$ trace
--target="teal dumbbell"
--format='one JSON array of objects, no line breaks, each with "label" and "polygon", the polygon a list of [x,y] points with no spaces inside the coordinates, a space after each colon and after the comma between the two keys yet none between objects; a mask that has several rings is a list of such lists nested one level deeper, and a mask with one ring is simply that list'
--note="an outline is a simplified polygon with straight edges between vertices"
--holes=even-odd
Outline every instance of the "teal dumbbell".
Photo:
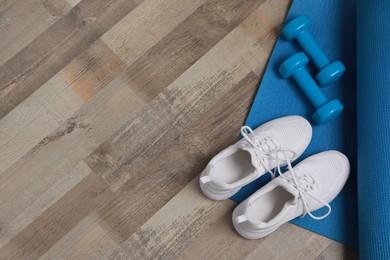
[{"label": "teal dumbbell", "polygon": [[345,71],[345,66],[339,61],[331,62],[324,52],[319,46],[309,31],[309,27],[311,26],[311,22],[309,18],[305,16],[299,16],[291,21],[283,27],[282,33],[287,40],[291,41],[296,39],[302,48],[319,71],[315,77],[320,86],[332,84],[341,78]]},{"label": "teal dumbbell", "polygon": [[315,113],[312,116],[313,120],[318,124],[324,124],[329,122],[337,117],[343,110],[343,106],[340,101],[336,99],[332,100],[327,99],[315,81],[308,72],[305,67],[309,61],[308,57],[302,52],[300,52],[291,56],[280,65],[279,70],[282,76],[285,78],[293,77],[296,81],[304,93],[316,109]]}]

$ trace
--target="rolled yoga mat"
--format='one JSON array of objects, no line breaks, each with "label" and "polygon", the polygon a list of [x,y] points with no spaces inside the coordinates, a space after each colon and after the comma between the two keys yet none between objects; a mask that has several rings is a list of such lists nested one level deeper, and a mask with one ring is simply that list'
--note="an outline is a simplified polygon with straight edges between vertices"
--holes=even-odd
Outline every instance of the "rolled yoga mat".
[{"label": "rolled yoga mat", "polygon": [[[314,220],[307,216],[292,221],[293,223],[357,249],[358,245],[357,171],[356,166],[357,162],[356,109],[356,54],[355,50],[356,42],[355,34],[356,30],[356,5],[354,0],[326,0],[319,1],[295,0],[286,19],[288,21],[300,15],[307,15],[313,23],[310,30],[320,45],[331,60],[341,60],[347,68],[345,75],[336,84],[320,88],[329,99],[338,98],[343,104],[345,109],[340,117],[328,124],[319,126],[314,124],[311,118],[314,108],[296,84],[295,80],[282,78],[278,70],[279,65],[287,58],[293,54],[302,51],[299,45],[295,42],[288,42],[282,36],[278,39],[247,119],[246,124],[254,128],[272,119],[289,115],[301,115],[308,119],[313,125],[313,139],[304,154],[294,164],[311,155],[323,151],[332,149],[341,151],[348,156],[351,164],[351,175],[344,189],[332,203],[332,214],[323,220]],[[267,174],[240,190],[232,199],[239,202],[246,198],[270,180],[270,176]],[[308,68],[313,76],[317,71],[310,62]],[[325,209],[321,209],[315,214],[319,215],[325,212]]]},{"label": "rolled yoga mat", "polygon": [[358,194],[360,259],[390,259],[390,139],[390,0],[377,0],[373,1],[363,0],[358,0],[357,7],[357,87],[358,143]]}]

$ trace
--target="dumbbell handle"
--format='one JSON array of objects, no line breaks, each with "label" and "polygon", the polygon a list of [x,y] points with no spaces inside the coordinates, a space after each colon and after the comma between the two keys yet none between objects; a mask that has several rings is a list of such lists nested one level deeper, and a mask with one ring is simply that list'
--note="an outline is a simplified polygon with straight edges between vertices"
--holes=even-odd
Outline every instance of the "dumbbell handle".
[{"label": "dumbbell handle", "polygon": [[319,46],[309,31],[302,31],[296,39],[302,48],[306,53],[318,69],[321,69],[328,65],[331,62],[327,56]]},{"label": "dumbbell handle", "polygon": [[316,109],[320,108],[321,107],[326,103],[329,101],[324,95],[321,90],[317,84],[305,68],[302,68],[295,72],[296,73],[292,76],[296,81],[302,90]]}]

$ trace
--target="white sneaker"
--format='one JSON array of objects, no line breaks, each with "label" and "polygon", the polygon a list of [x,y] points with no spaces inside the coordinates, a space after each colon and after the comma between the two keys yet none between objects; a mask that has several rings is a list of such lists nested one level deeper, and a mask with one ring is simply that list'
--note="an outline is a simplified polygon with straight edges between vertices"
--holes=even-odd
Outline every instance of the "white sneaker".
[{"label": "white sneaker", "polygon": [[200,186],[205,195],[211,199],[216,200],[221,200],[229,198],[239,191],[242,187],[268,172],[274,177],[276,173],[271,170],[277,167],[286,165],[287,160],[292,162],[299,157],[304,151],[310,142],[312,135],[312,129],[310,123],[302,117],[298,116],[288,116],[267,122],[253,131],[250,127],[246,126],[241,128],[241,133],[244,138],[235,144],[223,150],[212,159],[202,173],[200,179]]},{"label": "white sneaker", "polygon": [[[322,219],[326,217],[330,214],[331,210],[329,203],[337,196],[344,186],[348,178],[350,169],[349,161],[345,155],[337,151],[327,151],[309,157],[301,162],[293,168],[289,162],[288,164],[289,171],[274,179],[237,206],[233,213],[232,219],[234,227],[240,235],[248,239],[255,239],[264,237],[271,233],[283,224],[295,218],[308,214],[315,219]],[[314,216],[311,212],[324,206],[328,207],[328,212],[321,216]]]}]

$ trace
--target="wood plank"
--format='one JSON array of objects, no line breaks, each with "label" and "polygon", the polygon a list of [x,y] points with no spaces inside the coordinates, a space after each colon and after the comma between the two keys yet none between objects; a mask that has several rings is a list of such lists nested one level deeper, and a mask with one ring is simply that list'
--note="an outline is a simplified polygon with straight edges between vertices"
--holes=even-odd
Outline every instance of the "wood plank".
[{"label": "wood plank", "polygon": [[22,259],[20,258],[36,259],[42,255],[53,245],[58,241],[90,213],[95,209],[109,201],[112,195],[106,187],[103,182],[92,173],[87,176],[52,206],[47,209],[44,213],[39,216],[25,228],[15,236],[12,239],[8,244],[0,249],[0,257],[3,258]]},{"label": "wood plank", "polygon": [[[83,100],[74,92],[72,88],[61,79],[55,76],[12,111],[0,121],[0,153],[2,155],[0,159],[0,175],[5,171],[46,137],[81,107]],[[65,132],[74,130],[74,125],[68,123]]]},{"label": "wood plank", "polygon": [[[195,179],[173,199],[162,208],[128,239],[122,246],[125,252],[131,252],[133,259],[175,259],[185,247],[186,244],[191,244],[191,241],[196,239],[201,232],[212,225],[222,216],[229,212],[234,202],[228,200],[223,203],[212,201],[202,195],[198,183],[198,179]],[[126,259],[127,255],[122,256],[121,251],[116,251],[109,257],[115,259]]]},{"label": "wood plank", "polygon": [[178,26],[207,1],[205,0],[182,0],[179,5],[175,0],[145,0],[135,10],[125,17],[106,33],[102,36],[101,40],[123,61],[130,66],[148,51],[152,47],[157,44],[160,40],[166,36],[172,39],[174,37],[166,35]]},{"label": "wood plank", "polygon": [[4,11],[11,6],[17,1],[15,0],[0,0],[0,12],[3,12]]},{"label": "wood plank", "polygon": [[[85,258],[94,259],[107,259],[115,250],[119,250],[119,242],[111,236],[107,235],[108,231],[105,226],[101,224],[99,220],[100,216],[96,213],[92,213],[87,216],[81,221],[38,259],[81,259]],[[129,255],[128,259],[130,259]]]},{"label": "wood plank", "polygon": [[[31,223],[31,218],[37,217],[47,210],[51,206],[60,198],[63,196],[82,180],[82,179],[92,172],[83,162],[74,167],[68,174],[65,174],[57,180],[51,183],[47,184],[48,188],[44,191],[31,202],[31,204],[25,207],[22,212],[18,212],[15,216],[7,220],[7,225],[1,229],[0,246],[1,247],[8,243],[11,237]],[[6,203],[15,203],[7,195],[7,202],[2,201],[2,206]],[[2,220],[4,220],[5,216],[11,213],[10,211],[3,213]],[[2,189],[2,193],[7,190]]]},{"label": "wood plank", "polygon": [[83,0],[62,17],[49,28],[42,33],[21,51],[6,62],[0,69],[0,118],[4,117],[9,112],[71,61],[100,37],[109,29],[132,10],[137,5],[131,0]]},{"label": "wood plank", "polygon": [[141,88],[148,91],[149,95],[153,98],[164,88],[170,84],[231,31],[259,6],[266,1],[240,1],[210,0],[184,21],[171,33],[166,36],[157,44],[133,64],[129,68],[127,72],[133,82]]},{"label": "wood plank", "polygon": [[117,76],[124,68],[124,64],[118,56],[116,55],[99,39],[95,42],[84,52],[77,57],[69,64],[57,74],[61,78],[66,82],[73,87],[74,91],[85,101],[89,100]]},{"label": "wood plank", "polygon": [[[124,67],[124,63],[130,64],[146,53],[150,48],[160,40],[182,21],[198,8],[206,0],[192,1],[182,1],[181,5],[174,5],[171,0],[147,0],[131,12],[93,44],[83,53],[73,60],[72,62],[59,72],[60,77],[64,79],[67,83],[73,86],[83,99],[88,99],[104,87],[118,75],[123,78],[127,77],[125,71],[123,74]],[[172,13],[180,13],[172,17]]]},{"label": "wood plank", "polygon": [[65,0],[72,8],[77,5],[77,4],[81,2],[81,0]]},{"label": "wood plank", "polygon": [[21,50],[37,37],[41,33],[53,24],[69,11],[73,6],[65,1],[58,0],[50,1],[31,0],[29,1],[18,0],[11,3],[11,1],[0,4],[0,15],[1,19],[0,26],[0,47],[0,66],[4,64],[9,59]]}]

